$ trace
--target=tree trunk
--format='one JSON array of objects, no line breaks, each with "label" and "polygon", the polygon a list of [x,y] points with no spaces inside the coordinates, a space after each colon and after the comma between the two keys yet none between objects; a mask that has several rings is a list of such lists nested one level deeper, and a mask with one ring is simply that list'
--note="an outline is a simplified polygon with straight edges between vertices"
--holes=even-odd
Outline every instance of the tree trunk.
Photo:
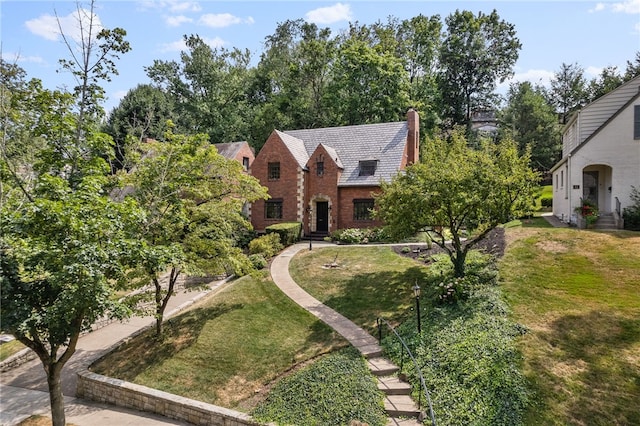
[{"label": "tree trunk", "polygon": [[47,380],[50,398],[50,403],[53,426],[64,426],[66,423],[64,408],[64,398],[61,385],[61,372],[63,364],[54,361],[47,369]]},{"label": "tree trunk", "polygon": [[466,255],[466,251],[457,250],[455,255],[451,258],[454,268],[454,276],[460,278],[465,276],[465,267]]}]

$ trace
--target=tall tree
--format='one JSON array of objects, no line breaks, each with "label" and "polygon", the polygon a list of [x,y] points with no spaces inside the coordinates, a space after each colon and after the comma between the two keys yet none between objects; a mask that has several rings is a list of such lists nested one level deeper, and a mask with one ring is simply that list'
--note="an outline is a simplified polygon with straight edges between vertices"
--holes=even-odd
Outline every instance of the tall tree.
[{"label": "tall tree", "polygon": [[[437,237],[434,242],[448,254],[453,264],[455,276],[464,276],[467,253],[495,227],[529,211],[538,176],[529,166],[529,153],[520,156],[516,143],[506,139],[497,144],[485,142],[478,151],[469,147],[461,131],[455,131],[448,141],[443,138],[435,138],[427,140],[421,161],[407,168],[405,173],[399,174],[389,183],[383,183],[382,192],[376,199],[377,210],[376,215],[385,222],[387,230],[392,234],[401,237],[409,236],[420,230],[431,228]],[[451,244],[447,242],[446,232],[451,234]]]},{"label": "tall tree", "polygon": [[332,71],[332,80],[328,88],[328,101],[339,125],[348,125],[383,122],[401,120],[409,103],[409,82],[401,61],[393,54],[381,52],[369,46],[361,40],[353,39],[345,42],[341,47]]},{"label": "tall tree", "polygon": [[471,114],[474,110],[492,107],[491,96],[497,85],[513,75],[513,67],[517,61],[521,44],[517,37],[514,25],[502,20],[495,10],[488,15],[481,12],[476,15],[468,11],[456,11],[445,19],[447,27],[440,53],[440,67],[439,84],[443,99],[443,118],[452,125],[462,124],[469,127]]},{"label": "tall tree", "polygon": [[326,87],[330,77],[329,72],[335,56],[337,41],[331,37],[331,31],[327,28],[320,29],[316,25],[299,20],[288,20],[279,24],[273,34],[265,38],[265,49],[255,70],[250,91],[250,98],[255,109],[253,143],[254,147],[259,148],[274,128],[315,128],[330,125],[325,98]]},{"label": "tall tree", "polygon": [[[38,80],[18,84],[8,100],[3,89],[1,170],[2,188],[9,188],[0,206],[1,320],[3,328],[36,353],[45,369],[49,390],[53,425],[65,425],[64,401],[60,384],[62,368],[73,354],[81,331],[101,316],[120,317],[127,311],[111,298],[115,283],[123,276],[133,246],[128,231],[137,216],[133,204],[110,202],[104,190],[108,166],[102,156],[108,149],[112,139],[97,131],[97,121],[102,115],[100,82],[116,72],[114,59],[129,50],[124,30],[97,29],[93,1],[88,11],[78,6],[76,15],[82,32],[79,49],[66,39],[72,59],[60,61],[78,81],[72,93],[44,90]],[[29,158],[15,154],[10,148],[18,142],[37,141]]]},{"label": "tall tree", "polygon": [[602,69],[600,75],[592,79],[589,83],[587,88],[588,94],[588,101],[591,102],[595,100],[616,88],[624,82],[623,76],[618,71],[616,66],[610,66]]},{"label": "tall tree", "polygon": [[549,93],[551,103],[555,107],[560,119],[561,124],[566,124],[571,114],[579,109],[587,103],[588,95],[583,68],[576,63],[572,64],[563,63],[559,71],[557,71],[551,81],[551,85]]},{"label": "tall tree", "polygon": [[534,87],[530,82],[512,83],[507,94],[507,105],[500,113],[498,118],[501,137],[513,139],[518,145],[520,153],[524,154],[529,147],[531,154],[531,162],[533,167],[541,171],[548,171],[560,158],[562,146],[560,130],[554,109],[547,101],[543,90],[538,87]]},{"label": "tall tree", "polygon": [[626,66],[624,77],[624,81],[628,81],[640,75],[640,51],[637,51],[635,57],[633,61],[627,61]]},{"label": "tall tree", "polygon": [[[208,143],[206,135],[185,136],[168,133],[165,142],[148,141],[141,146],[144,153],[140,162],[127,174],[123,174],[124,192],[146,211],[145,220],[136,233],[142,244],[139,261],[146,282],[150,282],[152,287],[149,293],[153,300],[157,335],[161,334],[165,309],[172,295],[178,278],[182,274],[190,275],[207,273],[218,274],[229,272],[240,274],[248,272],[249,263],[238,244],[239,235],[252,227],[242,213],[243,204],[267,197],[265,190],[256,179],[244,173],[241,165],[238,161],[226,159],[219,154],[214,146]],[[168,272],[168,284],[164,286],[161,278]]]},{"label": "tall tree", "polygon": [[140,85],[130,90],[109,115],[104,131],[112,137],[115,143],[114,148],[115,157],[112,166],[113,171],[128,167],[124,159],[128,157],[128,151],[146,138],[161,140],[167,128],[167,121],[174,119],[173,107],[166,95],[159,88],[148,85]]},{"label": "tall tree", "polygon": [[181,61],[156,61],[145,70],[155,86],[164,90],[168,95],[175,108],[176,123],[178,131],[190,134],[205,133],[209,135],[211,141],[222,142],[245,140],[249,133],[248,124],[251,117],[245,87],[248,83],[250,54],[248,50],[216,48],[212,48],[198,35],[184,36],[188,51],[181,52]]}]

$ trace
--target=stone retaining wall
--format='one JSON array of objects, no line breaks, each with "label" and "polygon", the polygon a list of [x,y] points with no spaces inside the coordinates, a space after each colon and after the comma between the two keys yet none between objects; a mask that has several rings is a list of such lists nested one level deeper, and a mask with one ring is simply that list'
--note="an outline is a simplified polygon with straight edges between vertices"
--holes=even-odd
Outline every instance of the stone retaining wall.
[{"label": "stone retaining wall", "polygon": [[1,362],[0,363],[0,372],[6,372],[38,357],[35,352],[28,348],[24,348]]},{"label": "stone retaining wall", "polygon": [[197,425],[220,426],[251,426],[262,425],[247,414],[153,389],[121,380],[108,377],[85,370],[78,373],[77,389],[76,393],[78,397],[103,403],[158,414],[166,417],[191,423]]}]

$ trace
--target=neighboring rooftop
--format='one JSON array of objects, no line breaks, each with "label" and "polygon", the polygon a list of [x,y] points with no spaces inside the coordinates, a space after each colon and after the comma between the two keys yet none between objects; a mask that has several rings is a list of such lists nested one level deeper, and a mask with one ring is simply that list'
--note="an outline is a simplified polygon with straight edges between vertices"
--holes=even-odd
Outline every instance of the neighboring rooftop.
[{"label": "neighboring rooftop", "polygon": [[[226,158],[230,159],[234,159],[237,155],[241,148],[245,144],[249,144],[245,141],[238,141],[240,142],[220,143],[214,144],[220,154]],[[253,148],[252,149],[253,152]]]},{"label": "neighboring rooftop", "polygon": [[[304,167],[310,156],[320,144],[334,150],[337,156],[334,160],[338,165],[343,167],[343,173],[337,186],[377,186],[382,181],[389,181],[398,171],[402,163],[407,139],[408,129],[407,121],[399,122],[348,126],[316,129],[294,130],[278,132],[284,142],[288,147],[300,165]],[[363,160],[376,160],[377,166],[373,176],[359,176],[359,163]]]}]

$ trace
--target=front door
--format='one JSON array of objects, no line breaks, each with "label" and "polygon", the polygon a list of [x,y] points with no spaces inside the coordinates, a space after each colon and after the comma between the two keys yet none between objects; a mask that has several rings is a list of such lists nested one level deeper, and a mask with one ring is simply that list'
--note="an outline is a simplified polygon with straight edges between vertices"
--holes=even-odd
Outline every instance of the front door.
[{"label": "front door", "polygon": [[599,171],[587,171],[583,173],[583,199],[591,201],[595,206],[598,206],[598,193],[599,175]]},{"label": "front door", "polygon": [[316,232],[328,232],[328,202],[324,201],[317,201],[316,204]]}]

